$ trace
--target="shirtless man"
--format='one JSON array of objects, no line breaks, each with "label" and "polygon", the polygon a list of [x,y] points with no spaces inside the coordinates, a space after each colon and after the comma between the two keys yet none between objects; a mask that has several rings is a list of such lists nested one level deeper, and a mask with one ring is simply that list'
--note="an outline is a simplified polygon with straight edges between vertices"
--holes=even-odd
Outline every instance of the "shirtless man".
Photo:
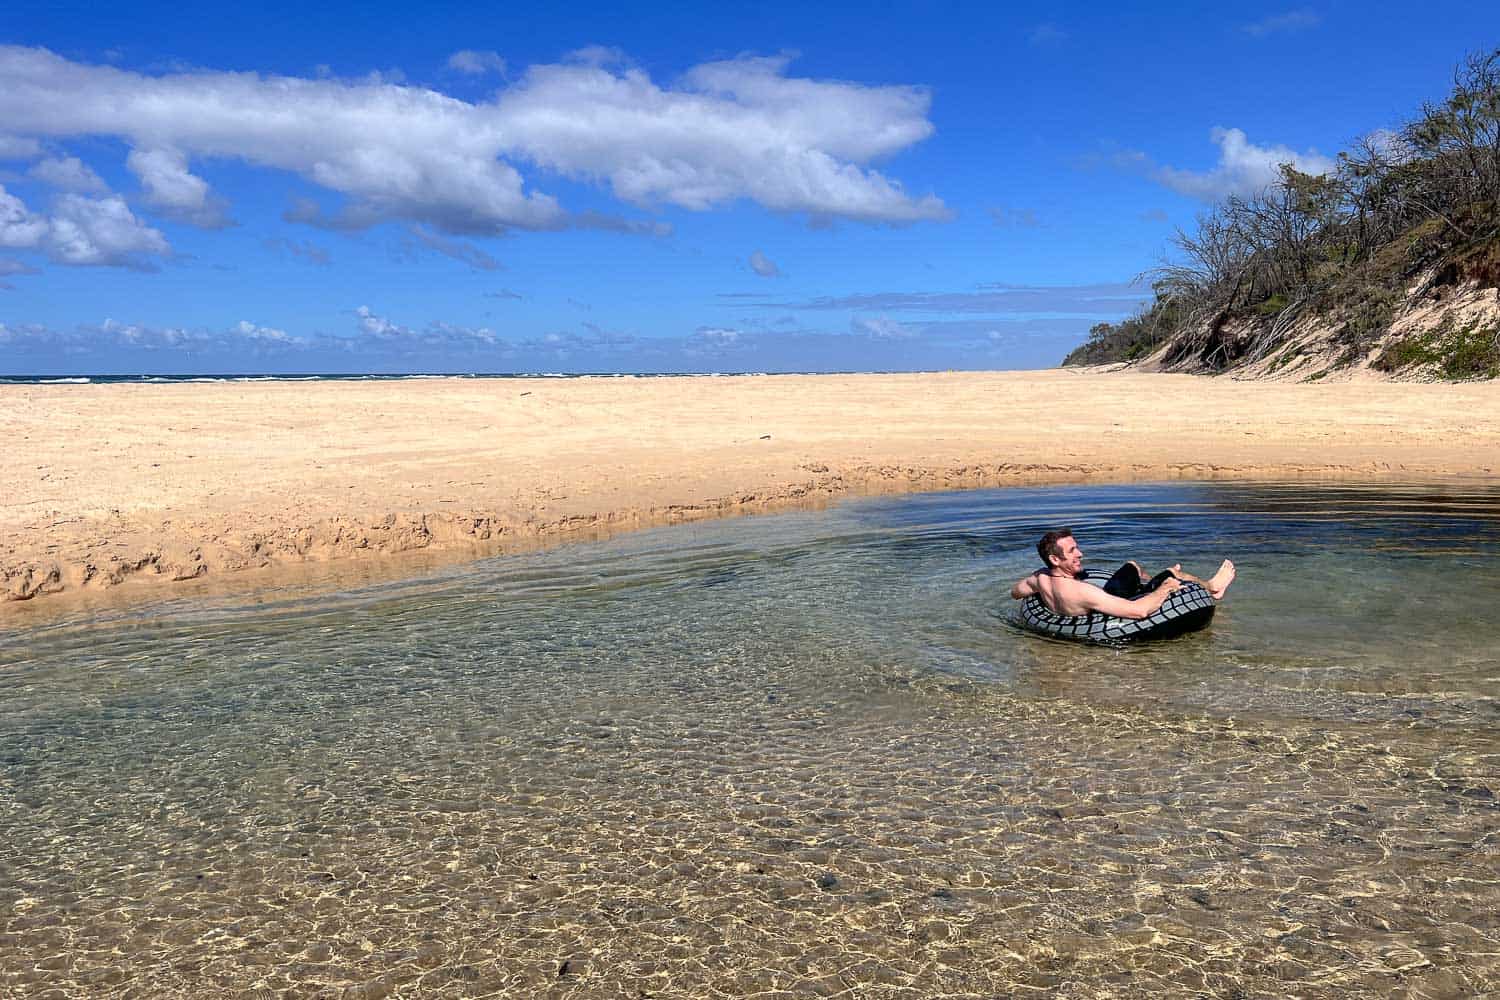
[{"label": "shirtless man", "polygon": [[1094,611],[1121,618],[1140,619],[1154,613],[1183,582],[1196,582],[1203,586],[1216,601],[1221,599],[1235,576],[1235,566],[1226,559],[1211,578],[1203,580],[1181,571],[1180,563],[1147,581],[1139,563],[1127,562],[1112,576],[1103,589],[1079,580],[1083,570],[1083,555],[1069,529],[1047,532],[1038,544],[1038,551],[1049,568],[1037,571],[1012,586],[1011,597],[1018,600],[1038,594],[1049,609],[1060,615],[1079,615]]}]

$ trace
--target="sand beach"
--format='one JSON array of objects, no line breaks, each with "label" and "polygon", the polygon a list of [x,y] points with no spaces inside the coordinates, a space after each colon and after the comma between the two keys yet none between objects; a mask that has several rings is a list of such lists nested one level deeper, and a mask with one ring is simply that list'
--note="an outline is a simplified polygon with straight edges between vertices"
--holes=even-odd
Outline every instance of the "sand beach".
[{"label": "sand beach", "polygon": [[1492,383],[1421,384],[1368,381],[1298,384],[1092,370],[809,376],[151,384],[17,385],[0,389],[0,433],[7,444],[0,485],[0,608],[60,594],[108,592],[125,601],[189,579],[253,585],[279,566],[380,564],[398,574],[403,554],[481,555],[685,520],[822,505],[846,496],[1035,483],[1240,478],[1416,479],[1490,475],[1500,461],[1500,387]]}]

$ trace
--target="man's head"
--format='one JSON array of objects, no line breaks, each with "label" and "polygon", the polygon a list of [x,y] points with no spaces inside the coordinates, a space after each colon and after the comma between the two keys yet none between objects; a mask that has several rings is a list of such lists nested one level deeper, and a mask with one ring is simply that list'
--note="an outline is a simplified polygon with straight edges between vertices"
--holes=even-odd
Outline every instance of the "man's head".
[{"label": "man's head", "polygon": [[1045,565],[1075,576],[1082,571],[1082,555],[1069,527],[1045,533],[1036,547]]}]

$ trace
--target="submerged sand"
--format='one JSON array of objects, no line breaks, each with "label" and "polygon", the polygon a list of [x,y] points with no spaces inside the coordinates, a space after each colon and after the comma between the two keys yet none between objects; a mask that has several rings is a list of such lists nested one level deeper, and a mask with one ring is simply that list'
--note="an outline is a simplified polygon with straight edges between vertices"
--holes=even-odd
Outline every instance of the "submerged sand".
[{"label": "submerged sand", "polygon": [[1049,482],[1224,478],[1485,476],[1500,463],[1500,385],[1371,382],[1287,384],[1163,374],[1053,370],[1034,372],[700,378],[623,378],[8,386],[0,391],[0,432],[6,443],[0,490],[0,603],[137,582],[163,583],[204,578],[249,579],[244,570],[419,552],[487,554],[549,541],[703,517],[814,505],[847,495]]}]

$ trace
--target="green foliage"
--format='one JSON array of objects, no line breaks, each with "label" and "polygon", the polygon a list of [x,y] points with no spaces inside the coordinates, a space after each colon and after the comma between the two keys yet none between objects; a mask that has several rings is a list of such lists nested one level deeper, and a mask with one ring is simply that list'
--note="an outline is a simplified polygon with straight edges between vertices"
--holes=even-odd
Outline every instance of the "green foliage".
[{"label": "green foliage", "polygon": [[1117,324],[1102,322],[1092,327],[1088,341],[1068,354],[1063,361],[1064,366],[1103,364],[1134,360],[1148,353],[1152,345],[1138,317],[1134,317]]},{"label": "green foliage", "polygon": [[1272,317],[1283,311],[1290,302],[1285,294],[1277,293],[1251,307],[1251,311],[1257,315],[1264,317]]},{"label": "green foliage", "polygon": [[1441,370],[1445,377],[1452,379],[1494,378],[1500,374],[1500,327],[1483,325],[1475,323],[1461,330],[1445,345],[1448,353]]},{"label": "green foliage", "polygon": [[1367,349],[1389,329],[1400,297],[1399,291],[1388,286],[1375,284],[1358,284],[1348,290],[1348,297],[1339,309],[1345,319],[1337,334],[1338,341],[1356,350]]},{"label": "green foliage", "polygon": [[[1270,357],[1306,315],[1334,326],[1343,364],[1359,362],[1387,333],[1413,277],[1426,274],[1427,289],[1464,280],[1500,288],[1500,48],[1472,55],[1456,69],[1452,93],[1441,104],[1426,106],[1401,130],[1369,136],[1339,154],[1336,169],[1316,176],[1282,164],[1278,183],[1255,195],[1229,197],[1199,218],[1196,232],[1179,232],[1176,242],[1184,260],[1158,269],[1154,304],[1136,318],[1095,327],[1088,342],[1067,357],[1065,364],[1128,360],[1167,345],[1167,363],[1186,362],[1222,370],[1248,359]],[[1470,373],[1490,370],[1482,336],[1469,346],[1433,347],[1449,359],[1432,370]]]},{"label": "green foliage", "polygon": [[1424,369],[1445,379],[1474,379],[1500,377],[1500,326],[1473,321],[1459,328],[1450,314],[1435,329],[1405,338],[1388,346],[1375,361],[1374,366],[1381,371],[1394,372]]},{"label": "green foliage", "polygon": [[1406,338],[1391,345],[1384,350],[1374,363],[1374,367],[1382,371],[1393,372],[1420,366],[1424,367],[1437,365],[1441,360],[1441,356],[1436,349],[1434,341],[1430,334]]}]

